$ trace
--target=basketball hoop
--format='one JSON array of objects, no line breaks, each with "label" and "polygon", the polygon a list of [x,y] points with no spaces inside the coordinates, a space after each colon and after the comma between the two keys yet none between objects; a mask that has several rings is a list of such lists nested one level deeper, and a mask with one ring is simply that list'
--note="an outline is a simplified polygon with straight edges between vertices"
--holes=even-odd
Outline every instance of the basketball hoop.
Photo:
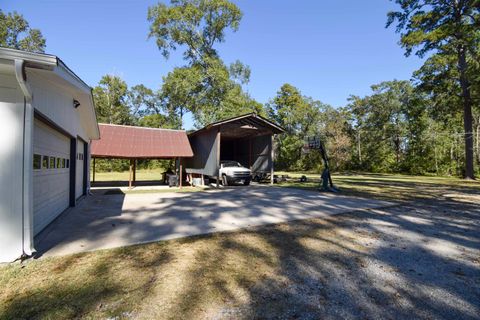
[{"label": "basketball hoop", "polygon": [[309,148],[316,149],[320,149],[321,147],[321,141],[319,137],[318,136],[315,136],[311,137],[307,137],[307,143]]},{"label": "basketball hoop", "polygon": [[301,150],[302,154],[309,154],[311,150],[310,146],[308,145],[304,145]]},{"label": "basketball hoop", "polygon": [[329,169],[328,159],[325,148],[320,137],[318,136],[309,136],[311,137],[306,137],[305,142],[301,150],[302,154],[308,154],[312,150],[318,150],[320,153],[323,160],[324,166],[321,177],[322,184],[320,190],[327,191],[337,192],[339,190],[334,187],[331,177]]}]

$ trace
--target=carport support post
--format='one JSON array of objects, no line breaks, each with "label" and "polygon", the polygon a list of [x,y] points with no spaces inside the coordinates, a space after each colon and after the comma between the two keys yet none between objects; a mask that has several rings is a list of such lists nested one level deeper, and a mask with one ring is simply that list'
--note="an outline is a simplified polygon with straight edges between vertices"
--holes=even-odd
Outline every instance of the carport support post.
[{"label": "carport support post", "polygon": [[274,183],[274,139],[275,135],[272,134],[271,139],[271,185],[275,184]]},{"label": "carport support post", "polygon": [[181,162],[181,158],[179,158],[180,165],[179,166],[180,170],[179,175],[179,188],[182,189],[183,171],[182,173],[183,169]]},{"label": "carport support post", "polygon": [[133,159],[130,159],[129,174],[129,189],[133,188],[132,187],[132,179],[133,163]]},{"label": "carport support post", "polygon": [[136,182],[136,159],[133,159],[133,183],[135,186]]},{"label": "carport support post", "polygon": [[93,182],[95,182],[95,174],[96,162],[96,158],[93,158]]},{"label": "carport support post", "polygon": [[252,169],[252,139],[250,136],[249,141],[249,161],[248,159],[249,163],[249,169]]},{"label": "carport support post", "polygon": [[221,135],[220,128],[218,128],[216,140],[217,142],[217,164],[217,173],[216,184],[216,188],[219,188],[220,179],[219,175],[220,171],[220,164],[221,154],[220,156],[221,148],[220,144],[221,142]]}]

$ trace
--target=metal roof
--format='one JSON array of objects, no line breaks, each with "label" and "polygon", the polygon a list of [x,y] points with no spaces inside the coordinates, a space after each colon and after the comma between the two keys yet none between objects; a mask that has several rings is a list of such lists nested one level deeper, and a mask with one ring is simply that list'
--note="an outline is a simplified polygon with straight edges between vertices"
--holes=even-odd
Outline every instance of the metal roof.
[{"label": "metal roof", "polygon": [[107,124],[99,124],[101,139],[92,141],[91,152],[92,157],[101,158],[125,158],[130,159],[139,158],[158,159],[163,158],[186,157],[192,157],[193,153],[185,131],[183,130],[175,130],[141,127]]},{"label": "metal roof", "polygon": [[89,139],[99,139],[99,129],[97,125],[96,111],[95,110],[91,87],[89,86],[64,63],[61,59],[54,55],[42,53],[36,53],[20,50],[2,47],[0,47],[0,60],[3,59],[12,61],[19,60],[24,60],[26,69],[38,70],[48,72],[55,75],[56,84],[65,81],[70,87],[74,88],[78,97],[73,98],[86,101],[81,103],[88,106],[88,110],[80,109],[80,112],[86,112],[89,120],[87,132],[89,132]]},{"label": "metal roof", "polygon": [[49,70],[53,70],[54,67],[59,66],[66,70],[73,78],[78,81],[80,86],[82,86],[86,91],[90,91],[91,87],[88,85],[66,65],[60,58],[56,56],[51,54],[30,52],[26,51],[2,47],[0,47],[0,58],[6,59],[8,60],[21,59],[27,62],[27,66],[33,68],[37,68]]},{"label": "metal roof", "polygon": [[249,135],[249,131],[253,133],[252,129],[256,129],[260,131],[257,132],[263,132],[267,131],[274,134],[279,134],[285,132],[283,128],[271,121],[260,116],[255,113],[247,114],[209,124],[203,128],[193,132],[188,135],[193,136],[201,132],[209,130],[215,128],[220,127],[224,136],[229,134],[234,136]]}]

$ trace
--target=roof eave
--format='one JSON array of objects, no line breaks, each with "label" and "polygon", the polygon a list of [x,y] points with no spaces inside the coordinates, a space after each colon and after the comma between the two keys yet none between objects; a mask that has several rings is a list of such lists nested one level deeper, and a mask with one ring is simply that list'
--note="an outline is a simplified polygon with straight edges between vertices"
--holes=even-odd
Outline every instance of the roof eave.
[{"label": "roof eave", "polygon": [[144,156],[131,156],[113,155],[97,154],[92,152],[91,155],[92,158],[114,159],[151,159],[149,160],[156,159],[163,159],[184,158],[189,158],[193,157],[193,153],[188,155],[182,155],[174,154],[176,155],[156,156],[150,156],[152,155]]},{"label": "roof eave", "polygon": [[90,139],[100,139],[100,131],[98,126],[96,112],[92,92],[92,88],[89,86],[79,77],[60,59],[57,56],[43,53],[36,53],[13,49],[0,47],[0,59],[13,60],[24,60],[27,68],[47,70],[55,73],[59,77],[68,82],[68,83],[79,91],[89,96],[90,104],[90,121],[95,124]]},{"label": "roof eave", "polygon": [[231,118],[223,120],[222,120],[209,124],[202,128],[193,132],[189,133],[188,136],[193,136],[199,133],[225,124],[231,122],[240,120],[245,118],[252,117],[259,118],[271,127],[272,127],[275,134],[278,134],[286,132],[286,130],[278,125],[267,119],[255,113],[249,113],[247,114],[246,114]]},{"label": "roof eave", "polygon": [[25,61],[28,66],[37,67],[49,67],[51,71],[58,63],[58,58],[54,55],[39,53],[35,53],[18,50],[9,48],[0,47],[0,58],[9,60],[13,60],[20,59]]}]

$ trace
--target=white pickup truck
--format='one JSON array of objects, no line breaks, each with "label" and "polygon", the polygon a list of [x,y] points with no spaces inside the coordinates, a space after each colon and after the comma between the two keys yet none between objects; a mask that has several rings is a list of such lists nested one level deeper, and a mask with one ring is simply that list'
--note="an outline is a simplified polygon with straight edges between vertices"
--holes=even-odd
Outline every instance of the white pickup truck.
[{"label": "white pickup truck", "polygon": [[222,180],[223,186],[227,186],[230,184],[238,183],[242,183],[245,185],[249,185],[252,178],[251,170],[242,166],[241,164],[235,161],[221,161],[220,163],[219,176]]}]

